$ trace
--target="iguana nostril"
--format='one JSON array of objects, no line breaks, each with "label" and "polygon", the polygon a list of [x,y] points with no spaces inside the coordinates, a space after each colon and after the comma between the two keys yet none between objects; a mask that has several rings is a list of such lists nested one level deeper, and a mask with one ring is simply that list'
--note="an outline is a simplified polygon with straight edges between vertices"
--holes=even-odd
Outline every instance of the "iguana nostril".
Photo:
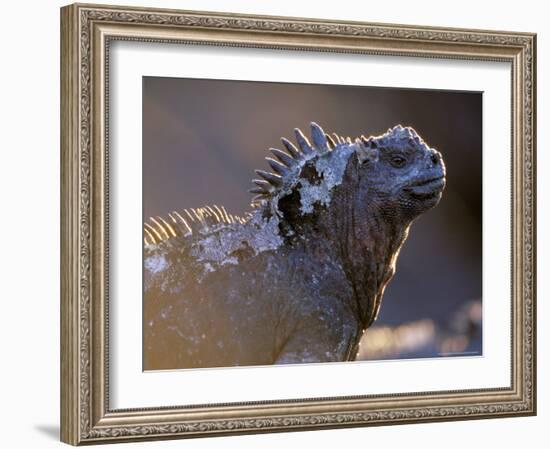
[{"label": "iguana nostril", "polygon": [[440,159],[438,153],[432,153],[431,157],[431,161],[433,165],[437,165],[438,164]]}]

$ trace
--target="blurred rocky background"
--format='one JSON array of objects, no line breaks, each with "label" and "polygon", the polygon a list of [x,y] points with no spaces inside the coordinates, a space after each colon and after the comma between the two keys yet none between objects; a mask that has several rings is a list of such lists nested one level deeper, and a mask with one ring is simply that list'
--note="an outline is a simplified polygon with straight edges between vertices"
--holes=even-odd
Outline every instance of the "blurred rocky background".
[{"label": "blurred rocky background", "polygon": [[469,355],[482,355],[482,178],[482,93],[468,92],[320,85],[144,77],[143,82],[143,217],[166,215],[169,211],[212,204],[224,205],[230,213],[241,214],[249,208],[251,182],[255,168],[266,168],[265,158],[269,147],[280,147],[280,136],[292,137],[295,126],[308,131],[310,121],[316,121],[328,132],[335,132],[343,136],[376,135],[399,123],[414,127],[429,145],[442,152],[447,166],[447,187],[439,206],[416,221],[398,259],[396,275],[386,290],[378,321],[364,334],[359,355],[362,360]]}]

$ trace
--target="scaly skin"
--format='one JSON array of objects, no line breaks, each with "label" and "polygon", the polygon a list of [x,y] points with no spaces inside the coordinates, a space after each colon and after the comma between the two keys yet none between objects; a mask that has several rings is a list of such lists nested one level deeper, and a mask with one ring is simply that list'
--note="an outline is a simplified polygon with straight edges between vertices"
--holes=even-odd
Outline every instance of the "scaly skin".
[{"label": "scaly skin", "polygon": [[144,311],[149,321],[144,323],[144,369],[159,369],[339,361],[355,360],[361,335],[376,319],[385,287],[394,275],[396,260],[414,219],[439,203],[445,184],[445,168],[440,153],[430,147],[410,128],[399,125],[380,136],[352,140],[327,136],[318,125],[312,122],[312,144],[296,129],[299,149],[283,138],[288,153],[271,150],[282,163],[267,160],[276,173],[258,172],[265,180],[256,181],[254,208],[246,218],[229,216],[222,208],[212,207],[170,214],[166,220],[159,218],[147,225],[144,253]]}]

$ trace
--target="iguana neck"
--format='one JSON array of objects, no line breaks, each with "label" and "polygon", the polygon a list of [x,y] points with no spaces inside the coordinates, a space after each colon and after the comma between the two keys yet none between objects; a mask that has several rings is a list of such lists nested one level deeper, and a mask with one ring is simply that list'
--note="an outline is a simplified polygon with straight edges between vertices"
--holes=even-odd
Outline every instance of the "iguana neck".
[{"label": "iguana neck", "polygon": [[354,202],[340,199],[332,202],[331,207],[336,208],[313,226],[311,232],[317,234],[309,240],[309,252],[320,254],[334,261],[338,261],[353,292],[353,298],[350,298],[350,306],[354,312],[362,331],[370,326],[376,318],[384,290],[395,271],[395,263],[401,247],[407,236],[410,223],[404,221],[399,217],[390,218],[375,203],[366,207],[354,208]]},{"label": "iguana neck", "polygon": [[353,286],[360,309],[362,327],[365,329],[373,323],[377,316],[384,291],[386,286],[395,273],[395,265],[400,249],[408,234],[408,227],[396,223],[388,222],[382,218],[379,211],[373,210],[371,214],[365,217],[354,215],[349,234],[345,235],[343,244],[346,248],[342,257],[345,262],[347,278]]}]

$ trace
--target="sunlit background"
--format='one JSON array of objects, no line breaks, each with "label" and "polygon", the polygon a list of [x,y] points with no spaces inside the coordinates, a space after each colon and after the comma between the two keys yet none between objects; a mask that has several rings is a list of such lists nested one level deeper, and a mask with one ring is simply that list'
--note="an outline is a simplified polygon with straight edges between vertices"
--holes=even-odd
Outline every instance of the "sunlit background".
[{"label": "sunlit background", "polygon": [[310,121],[316,121],[328,132],[335,132],[343,136],[376,135],[399,123],[413,126],[424,139],[443,154],[447,167],[447,187],[439,206],[416,220],[398,259],[396,275],[386,290],[378,320],[364,335],[359,354],[360,359],[380,359],[472,355],[480,355],[482,350],[482,186],[481,182],[482,154],[482,93],[468,92],[320,85],[144,77],[143,83],[143,219],[186,208],[213,204],[224,205],[230,213],[240,215],[249,208],[251,182],[255,168],[266,168],[265,158],[269,147],[280,147],[280,136],[292,137],[294,127],[308,130]]}]

